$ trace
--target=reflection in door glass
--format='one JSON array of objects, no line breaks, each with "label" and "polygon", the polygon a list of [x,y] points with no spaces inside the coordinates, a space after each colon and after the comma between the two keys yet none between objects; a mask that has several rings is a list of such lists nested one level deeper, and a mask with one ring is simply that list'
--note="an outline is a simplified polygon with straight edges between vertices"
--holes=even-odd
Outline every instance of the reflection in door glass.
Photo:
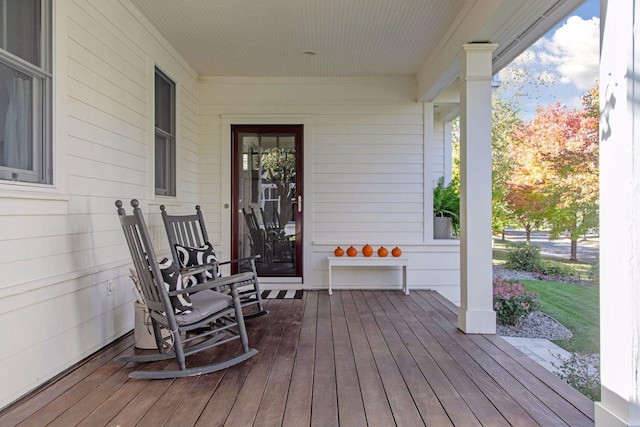
[{"label": "reflection in door glass", "polygon": [[256,264],[259,275],[295,276],[295,227],[294,204],[296,185],[296,168],[295,135],[288,133],[241,133],[239,135],[241,153],[240,157],[239,202],[243,214],[239,226],[238,253],[240,257],[261,255]]}]

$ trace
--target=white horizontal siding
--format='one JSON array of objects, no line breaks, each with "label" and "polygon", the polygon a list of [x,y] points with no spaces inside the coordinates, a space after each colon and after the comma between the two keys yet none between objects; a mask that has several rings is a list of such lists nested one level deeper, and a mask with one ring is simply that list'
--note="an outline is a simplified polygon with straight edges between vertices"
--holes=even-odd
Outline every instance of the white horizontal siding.
[{"label": "white horizontal siding", "polygon": [[[388,114],[395,109],[390,106],[385,109],[370,115],[359,114],[352,109],[349,115],[317,114],[314,121],[314,129],[318,139],[314,145],[314,174],[313,178],[314,210],[313,239],[320,242],[333,240],[336,235],[359,240],[382,239],[392,234],[404,241],[421,241],[423,229],[423,206],[417,207],[413,200],[422,200],[424,172],[423,155],[423,119],[421,110],[403,109],[404,114]],[[324,165],[342,166],[341,170],[335,170],[328,173],[321,170]],[[334,198],[337,194],[360,195],[356,203],[352,198]],[[392,219],[385,213],[392,209],[399,211]],[[413,212],[408,214],[405,204],[412,204]],[[405,166],[414,166],[413,172],[405,170]]]},{"label": "white horizontal siding", "polygon": [[353,164],[357,166],[359,164],[384,164],[382,165],[394,164],[400,167],[404,164],[413,163],[423,164],[421,160],[417,156],[409,154],[395,154],[391,153],[383,154],[369,154],[365,152],[357,155],[357,159],[353,156],[343,156],[332,154],[319,154],[314,157],[314,161],[319,164],[338,164],[349,165]]},{"label": "white horizontal siding", "polygon": [[[442,160],[433,156],[431,165],[425,164],[425,140],[424,107],[415,101],[416,83],[409,77],[356,78],[199,78],[128,1],[64,0],[55,2],[56,116],[56,188],[26,197],[18,184],[0,195],[1,254],[0,323],[22,325],[26,332],[10,338],[0,351],[0,377],[7,380],[0,396],[0,408],[133,328],[133,296],[127,270],[131,263],[113,203],[120,198],[130,213],[129,199],[139,198],[159,255],[166,254],[168,247],[158,208],[164,202],[172,213],[194,212],[194,204],[202,205],[210,236],[223,259],[229,212],[223,208],[229,184],[228,129],[222,127],[222,117],[286,117],[283,123],[296,123],[296,117],[305,117],[309,137],[305,142],[305,287],[326,288],[326,256],[338,245],[401,245],[410,259],[410,286],[436,288],[449,297],[457,290],[458,247],[424,242],[425,227],[432,227],[425,210],[425,188]],[[158,198],[153,195],[153,72],[156,65],[177,83],[178,198]],[[397,271],[364,271],[369,287],[399,286]],[[336,284],[347,286],[362,284],[362,274],[344,271]],[[106,283],[113,280],[117,292],[107,296]]]},{"label": "white horizontal siding", "polygon": [[[0,408],[133,328],[133,295],[128,270],[131,261],[116,214],[115,199],[122,199],[128,212],[130,198],[140,198],[156,247],[164,253],[168,247],[158,208],[161,201],[153,201],[153,65],[158,65],[177,82],[178,169],[180,196],[193,210],[194,202],[200,199],[201,182],[199,172],[201,157],[200,133],[199,100],[195,89],[197,76],[127,2],[95,0],[62,0],[55,2],[54,72],[55,114],[56,186],[37,192],[27,186],[0,183],[0,250],[3,256],[0,262],[0,323],[7,325],[21,325],[23,333],[7,336],[0,350],[0,377],[5,380],[0,396]],[[107,296],[107,281],[113,281],[116,292]]]},{"label": "white horizontal siding", "polygon": [[400,203],[421,203],[424,197],[423,194],[411,193],[389,193],[385,194],[377,192],[361,193],[345,193],[327,192],[325,193],[314,194],[314,199],[316,203],[326,202],[328,203],[337,202],[347,204],[357,203],[357,204],[369,202],[375,205],[383,203],[392,204],[395,202]]},{"label": "white horizontal siding", "polygon": [[406,203],[401,205],[393,203],[380,203],[370,202],[367,206],[367,202],[351,203],[328,202],[326,203],[316,203],[314,207],[314,213],[325,213],[328,215],[339,215],[338,220],[343,221],[342,213],[374,212],[377,217],[386,214],[394,214],[393,219],[396,220],[395,214],[417,214],[422,215],[423,211],[423,207],[422,203]]},{"label": "white horizontal siding", "polygon": [[[216,158],[226,153],[221,141],[228,141],[230,129],[221,128],[222,121],[233,124],[236,116],[244,124],[255,118],[255,123],[298,123],[297,116],[312,121],[311,140],[305,140],[304,153],[312,152],[305,164],[305,260],[304,287],[322,288],[327,286],[326,256],[338,245],[384,244],[390,248],[396,245],[410,245],[412,285],[449,291],[449,286],[457,286],[459,272],[458,245],[444,245],[445,260],[437,255],[444,249],[436,244],[425,242],[425,227],[432,227],[431,215],[425,213],[425,188],[432,185],[432,175],[443,172],[442,129],[437,130],[433,138],[439,146],[428,150],[432,164],[425,165],[425,139],[424,107],[413,99],[413,81],[405,78],[372,79],[364,78],[203,78],[199,85],[203,166],[200,176],[212,181],[211,197],[217,201],[224,191],[218,192],[218,185],[225,186],[224,178],[204,170],[219,164],[221,169],[228,158]],[[345,269],[337,280],[337,286],[354,286],[385,287],[398,281],[397,272],[385,270],[351,272]],[[222,214],[219,224],[214,223],[213,229],[226,226]],[[422,255],[429,258],[436,254],[432,263],[422,263]],[[425,173],[428,169],[429,175],[425,183]],[[231,201],[219,200],[220,204]]]},{"label": "white horizontal siding", "polygon": [[[457,246],[418,245],[402,244],[403,254],[410,258],[407,279],[410,289],[429,289],[436,290],[456,304],[459,304],[460,298],[459,282],[460,278],[459,265],[459,254]],[[387,268],[350,267],[332,269],[332,284],[335,289],[401,289],[401,271],[396,268]],[[324,289],[328,286],[328,265],[327,256],[332,255],[335,246],[325,245],[317,245],[313,258],[313,272],[318,279],[318,283],[309,287]],[[376,251],[381,246],[385,246],[389,250],[396,246],[394,236],[388,236],[387,240],[369,241]],[[350,245],[340,243],[344,250]],[[354,245],[360,252],[362,244]]]}]

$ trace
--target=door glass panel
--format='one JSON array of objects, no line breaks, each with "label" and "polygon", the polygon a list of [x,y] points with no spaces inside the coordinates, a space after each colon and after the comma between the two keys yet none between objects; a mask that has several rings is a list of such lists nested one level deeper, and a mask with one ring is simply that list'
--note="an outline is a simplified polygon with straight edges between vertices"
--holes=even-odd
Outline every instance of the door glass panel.
[{"label": "door glass panel", "polygon": [[[296,238],[296,142],[294,133],[264,133],[238,132],[239,163],[238,170],[238,206],[241,211],[238,223],[238,257],[261,255],[256,264],[259,274],[266,276],[296,276],[296,252],[295,248]],[[249,266],[241,266],[240,271],[245,271]]]}]

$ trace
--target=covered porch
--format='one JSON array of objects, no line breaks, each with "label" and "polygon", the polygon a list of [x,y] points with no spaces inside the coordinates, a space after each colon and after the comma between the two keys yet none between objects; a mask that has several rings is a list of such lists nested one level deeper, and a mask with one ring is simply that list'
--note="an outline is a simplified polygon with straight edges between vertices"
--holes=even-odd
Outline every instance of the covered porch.
[{"label": "covered porch", "polygon": [[127,376],[134,366],[115,361],[116,356],[134,351],[132,334],[128,335],[52,382],[4,410],[0,415],[0,425],[123,425],[163,425],[296,426],[433,425],[437,426],[566,425],[577,426],[594,425],[594,403],[495,335],[468,335],[458,330],[456,307],[436,292],[424,290],[413,291],[407,296],[398,291],[353,291],[342,290],[329,297],[326,291],[305,291],[302,299],[268,300],[269,315],[247,321],[251,345],[261,352],[245,363],[210,375],[173,380],[131,380]]}]

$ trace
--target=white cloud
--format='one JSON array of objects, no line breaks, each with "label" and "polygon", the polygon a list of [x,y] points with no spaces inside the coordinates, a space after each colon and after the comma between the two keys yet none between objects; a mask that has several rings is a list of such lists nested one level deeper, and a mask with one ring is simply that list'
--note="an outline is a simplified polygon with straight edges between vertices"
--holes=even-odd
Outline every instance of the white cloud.
[{"label": "white cloud", "polygon": [[557,75],[551,72],[547,71],[543,71],[535,75],[536,80],[541,84],[548,85],[553,85],[556,81],[558,77]]},{"label": "white cloud", "polygon": [[500,71],[499,76],[503,93],[507,96],[518,96],[517,101],[520,105],[523,118],[528,119],[532,118],[537,107],[558,102],[571,108],[581,108],[581,96],[596,83],[599,70],[599,19],[596,17],[586,20],[578,16],[571,16],[567,22],[547,37],[543,38]]},{"label": "white cloud", "polygon": [[517,67],[520,66],[525,66],[534,63],[536,59],[536,52],[530,51],[532,50],[527,50],[517,57],[512,63],[512,65]]},{"label": "white cloud", "polygon": [[537,54],[537,59],[541,65],[554,68],[558,75],[560,83],[573,84],[580,90],[586,91],[595,84],[598,76],[599,58],[599,19],[595,17],[585,20],[578,16],[573,16],[549,38],[543,38],[534,45],[533,49]]}]

